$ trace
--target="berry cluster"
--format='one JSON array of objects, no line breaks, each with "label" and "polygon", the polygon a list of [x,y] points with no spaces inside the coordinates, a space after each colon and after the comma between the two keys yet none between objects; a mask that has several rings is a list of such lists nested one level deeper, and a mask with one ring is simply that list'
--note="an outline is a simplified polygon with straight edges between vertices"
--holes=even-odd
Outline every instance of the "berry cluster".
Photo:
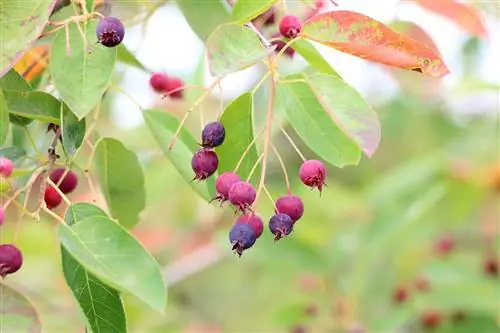
[{"label": "berry cluster", "polygon": [[184,83],[180,78],[168,76],[165,72],[156,72],[151,75],[150,80],[150,85],[154,91],[161,94],[165,94],[165,95],[175,99],[183,99]]},{"label": "berry cluster", "polygon": [[[58,168],[51,173],[49,177],[58,187],[60,191],[64,194],[68,194],[72,192],[76,189],[78,182],[78,178],[76,174],[72,171],[70,171],[62,178],[65,172],[65,168]],[[62,197],[56,189],[51,185],[47,185],[44,194],[44,199],[48,209],[52,209],[60,205],[62,201]]]}]

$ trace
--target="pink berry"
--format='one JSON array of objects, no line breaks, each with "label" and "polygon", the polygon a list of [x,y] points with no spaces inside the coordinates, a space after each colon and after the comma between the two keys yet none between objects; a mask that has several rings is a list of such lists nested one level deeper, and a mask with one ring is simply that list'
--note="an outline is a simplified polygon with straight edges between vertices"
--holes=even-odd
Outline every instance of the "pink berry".
[{"label": "pink berry", "polygon": [[217,196],[211,200],[220,200],[221,204],[229,199],[229,191],[232,185],[242,180],[236,173],[232,172],[225,172],[220,174],[217,179],[215,185],[217,193]]},{"label": "pink berry", "polygon": [[251,214],[246,214],[239,217],[236,222],[235,224],[246,224],[250,225],[255,232],[256,234],[256,238],[258,238],[262,235],[263,231],[263,222],[261,218],[257,215],[250,213]]},{"label": "pink berry", "polygon": [[299,18],[293,15],[287,15],[282,18],[279,25],[279,30],[282,36],[288,38],[292,39],[298,36],[302,29],[302,23],[301,23]]},{"label": "pink berry", "polygon": [[313,188],[317,187],[320,192],[322,191],[322,187],[326,185],[325,181],[327,176],[327,171],[325,167],[321,161],[315,160],[306,160],[301,166],[299,171],[299,175],[301,180],[305,185]]},{"label": "pink berry", "polygon": [[59,185],[59,189],[65,194],[70,193],[77,187],[78,181],[78,176],[73,171],[69,171],[61,182],[60,185],[59,182],[65,171],[65,168],[59,168],[55,170],[50,174],[50,179],[57,185],[58,183]]},{"label": "pink berry", "polygon": [[5,157],[0,157],[0,175],[1,175],[5,177],[10,177],[13,171],[14,166],[11,160]]},{"label": "pink berry", "polygon": [[421,315],[421,322],[424,327],[430,329],[437,328],[435,327],[439,326],[443,318],[441,313],[436,311],[430,310],[431,311],[427,311]]},{"label": "pink berry", "polygon": [[4,278],[8,275],[16,272],[22,267],[23,261],[23,257],[21,251],[15,246],[11,244],[2,244],[0,247],[0,277]]},{"label": "pink berry", "polygon": [[154,91],[158,93],[163,93],[167,92],[168,87],[168,83],[169,77],[164,73],[153,73],[150,79],[150,84]]},{"label": "pink berry", "polygon": [[213,151],[206,150],[202,150],[195,153],[193,157],[191,162],[192,168],[195,173],[193,180],[204,180],[206,179],[215,173],[218,167],[218,158],[217,154]]},{"label": "pink berry", "polygon": [[1,205],[0,208],[0,226],[3,225],[5,218],[5,211],[3,207]]},{"label": "pink berry", "polygon": [[400,286],[396,288],[393,293],[393,298],[394,302],[398,303],[402,303],[406,301],[409,297],[409,293],[408,289],[402,286]]},{"label": "pink berry", "polygon": [[283,196],[278,199],[275,204],[276,208],[276,213],[282,213],[287,215],[291,218],[294,223],[302,217],[304,210],[304,206],[302,200],[298,196],[292,195],[286,195],[288,196]]},{"label": "pink berry", "polygon": [[455,246],[455,242],[454,238],[448,235],[441,237],[435,244],[434,247],[435,252],[439,255],[447,255],[451,253]]},{"label": "pink berry", "polygon": [[252,205],[256,198],[256,192],[253,186],[248,182],[244,181],[240,181],[233,184],[230,189],[228,197],[230,202],[234,205],[240,210],[244,212]]},{"label": "pink berry", "polygon": [[174,77],[170,77],[168,81],[167,82],[166,93],[172,98],[178,99],[182,99],[184,94],[184,89],[179,89],[181,88],[185,85],[183,81],[179,78]]},{"label": "pink berry", "polygon": [[60,205],[62,201],[62,197],[61,196],[53,186],[47,185],[44,195],[44,200],[46,204],[47,208],[52,209]]}]

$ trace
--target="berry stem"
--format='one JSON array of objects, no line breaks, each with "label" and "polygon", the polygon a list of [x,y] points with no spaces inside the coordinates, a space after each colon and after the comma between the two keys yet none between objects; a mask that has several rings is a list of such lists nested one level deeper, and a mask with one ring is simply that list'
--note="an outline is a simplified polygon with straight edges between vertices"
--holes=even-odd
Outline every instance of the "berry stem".
[{"label": "berry stem", "polygon": [[284,174],[285,182],[287,188],[288,194],[291,194],[291,189],[287,171],[286,168],[286,167],[278,151],[272,142],[270,144],[272,149],[274,152],[280,164]]},{"label": "berry stem", "polygon": [[122,94],[125,97],[130,100],[133,104],[137,106],[142,113],[143,109],[139,103],[127,92],[119,86],[113,84],[109,87],[111,88]]},{"label": "berry stem", "polygon": [[298,38],[294,38],[288,41],[278,53],[273,59],[271,63],[272,68],[273,67],[277,65],[274,64],[277,63],[279,59],[283,56],[284,52],[296,41],[300,39],[300,37],[296,37]]},{"label": "berry stem", "polygon": [[280,129],[283,134],[287,139],[294,149],[298,154],[303,161],[306,161],[306,159],[292,139],[288,134],[281,124],[277,121],[276,122]]},{"label": "berry stem", "polygon": [[246,181],[248,182],[251,178],[257,167],[262,159],[264,155],[265,154],[261,154],[257,160],[254,164],[248,176]]},{"label": "berry stem", "polygon": [[271,202],[273,207],[276,208],[276,205],[274,199],[273,200],[272,196],[266,186],[264,184],[263,189],[264,191]]},{"label": "berry stem", "polygon": [[264,129],[262,129],[252,140],[249,144],[246,149],[243,153],[234,170],[234,173],[237,173],[238,170],[249,151],[255,143],[260,136],[264,133]]},{"label": "berry stem", "polygon": [[205,90],[206,88],[202,86],[192,85],[183,85],[183,86],[173,89],[167,92],[162,94],[162,99],[165,99],[169,97],[169,95],[179,91],[190,89],[201,90]]},{"label": "berry stem", "polygon": [[258,89],[272,73],[271,71],[268,71],[254,87],[252,90],[252,93],[255,94],[255,93]]},{"label": "berry stem", "polygon": [[43,202],[41,207],[43,211],[44,211],[53,217],[59,222],[65,224],[67,224],[66,223],[63,218],[62,218],[51,210],[49,209],[48,208],[45,202]]},{"label": "berry stem", "polygon": [[257,35],[266,48],[270,47],[272,45],[267,39],[255,26],[252,22],[248,22],[244,25],[246,26],[254,31]]},{"label": "berry stem", "polygon": [[[71,205],[71,201],[69,199],[60,189],[57,184],[55,184],[48,176],[47,181],[47,183],[52,186],[57,193],[61,196],[64,201],[68,206]],[[60,182],[63,178],[64,179],[65,175],[64,177],[61,177]]]},{"label": "berry stem", "polygon": [[11,203],[23,192],[25,191],[32,186],[40,174],[41,174],[45,171],[46,167],[47,166],[41,166],[41,167],[34,171],[34,172],[29,179],[25,186],[22,187],[17,190],[4,204],[4,209],[6,210]]}]

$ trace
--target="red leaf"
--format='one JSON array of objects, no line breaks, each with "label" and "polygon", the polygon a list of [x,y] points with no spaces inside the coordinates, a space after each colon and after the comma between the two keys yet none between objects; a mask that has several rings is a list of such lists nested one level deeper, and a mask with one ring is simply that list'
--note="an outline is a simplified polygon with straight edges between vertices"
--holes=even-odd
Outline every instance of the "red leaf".
[{"label": "red leaf", "polygon": [[443,16],[451,20],[464,29],[473,35],[483,37],[487,37],[487,32],[482,22],[479,12],[474,7],[464,4],[456,2],[453,0],[416,0],[423,7],[428,10]]},{"label": "red leaf", "polygon": [[422,43],[396,32],[382,23],[362,14],[349,11],[334,11],[320,14],[308,20],[304,24],[301,36],[311,40],[334,48],[338,50],[364,59],[407,70],[413,70],[434,77],[442,77],[450,72],[438,54],[431,48]]}]

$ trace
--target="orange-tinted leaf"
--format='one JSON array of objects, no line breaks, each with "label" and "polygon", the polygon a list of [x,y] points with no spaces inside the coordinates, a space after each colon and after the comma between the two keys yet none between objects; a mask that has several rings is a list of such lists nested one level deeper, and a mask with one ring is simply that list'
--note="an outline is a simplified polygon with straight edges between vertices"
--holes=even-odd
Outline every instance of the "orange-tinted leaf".
[{"label": "orange-tinted leaf", "polygon": [[44,71],[48,64],[49,46],[45,45],[46,46],[39,46],[32,48],[26,52],[22,58],[18,61],[14,67],[15,70],[23,76],[25,80],[30,81],[40,75]]},{"label": "orange-tinted leaf", "polygon": [[338,50],[364,59],[407,70],[413,70],[434,77],[442,77],[450,72],[438,54],[431,48],[422,43],[396,32],[379,21],[359,13],[348,11],[334,11],[320,14],[305,22],[301,36],[334,48]]},{"label": "orange-tinted leaf", "polygon": [[479,13],[477,9],[471,6],[451,0],[416,0],[420,5],[428,10],[441,15],[453,21],[458,25],[473,35],[484,37],[486,37],[487,33]]},{"label": "orange-tinted leaf", "polygon": [[405,35],[410,38],[420,42],[424,44],[434,50],[438,55],[440,54],[438,48],[433,40],[423,28],[416,24],[412,22],[406,21],[397,21],[393,23],[392,22],[391,26],[394,30]]}]

